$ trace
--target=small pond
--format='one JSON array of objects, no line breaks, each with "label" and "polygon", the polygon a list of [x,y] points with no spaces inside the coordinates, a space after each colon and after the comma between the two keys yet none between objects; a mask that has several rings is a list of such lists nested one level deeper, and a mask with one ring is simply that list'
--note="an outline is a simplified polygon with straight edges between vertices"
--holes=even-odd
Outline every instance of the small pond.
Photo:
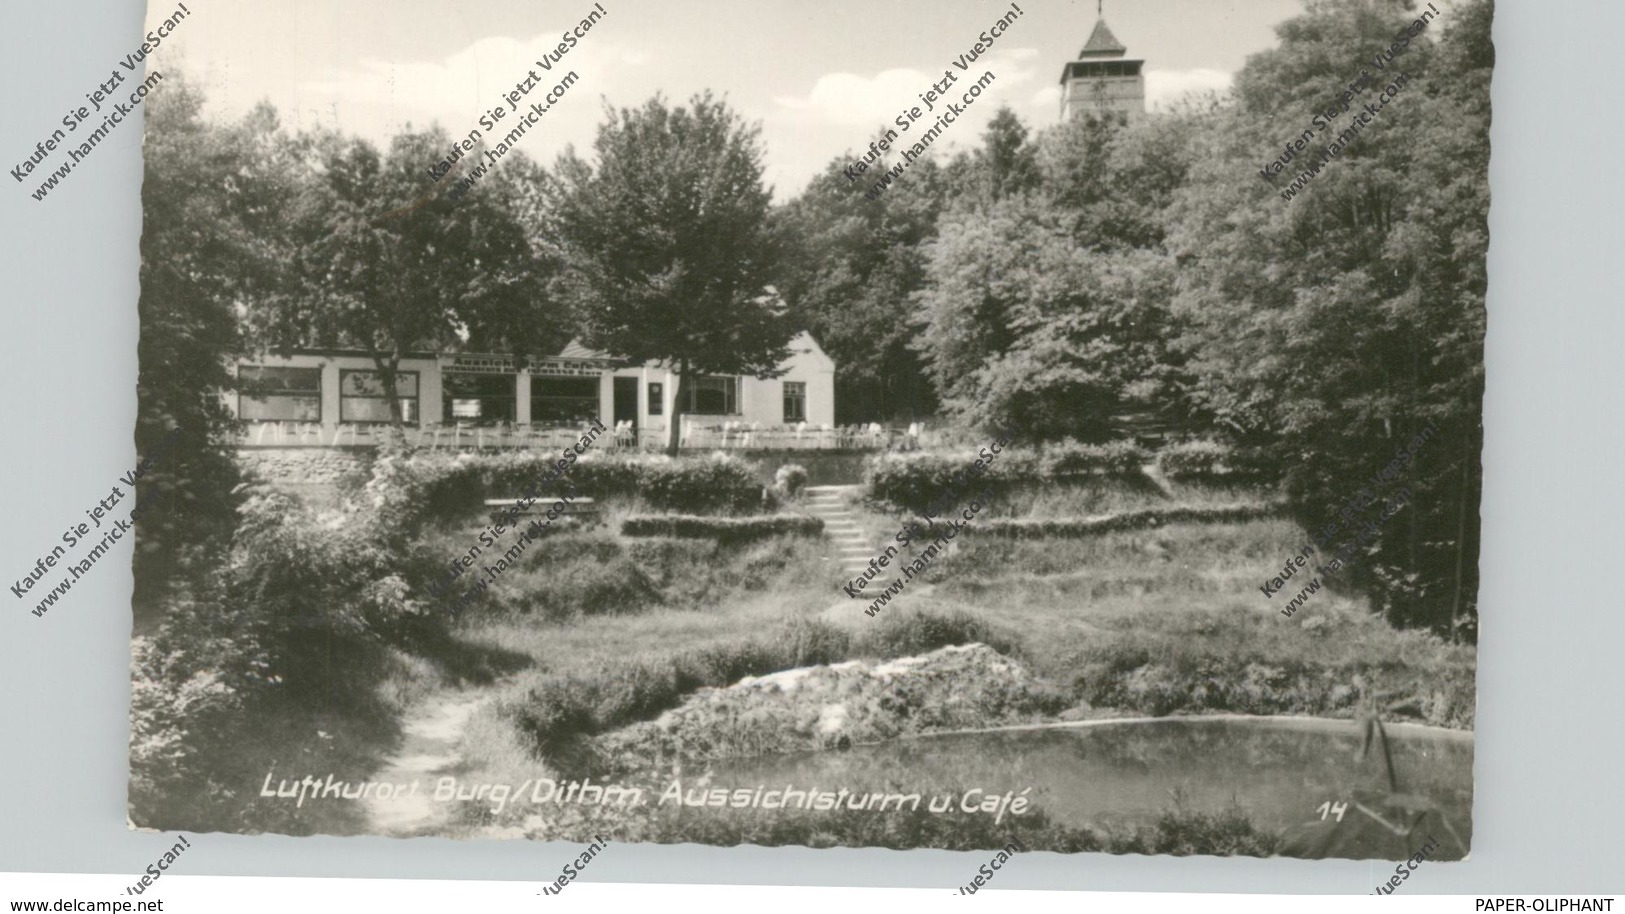
[{"label": "small pond", "polygon": [[[1346,801],[1354,790],[1386,787],[1379,751],[1356,762],[1361,737],[1355,721],[1311,718],[1191,717],[1092,722],[903,739],[849,750],[723,760],[708,765],[721,784],[784,783],[867,789],[886,783],[930,785],[957,784],[999,792],[1034,788],[1028,796],[1059,825],[1150,823],[1172,803],[1173,791],[1180,791],[1188,808],[1212,812],[1238,804],[1259,827],[1282,830],[1324,817],[1321,803]],[[1386,728],[1400,790],[1430,798],[1465,841],[1470,841],[1473,733],[1391,723]]]}]

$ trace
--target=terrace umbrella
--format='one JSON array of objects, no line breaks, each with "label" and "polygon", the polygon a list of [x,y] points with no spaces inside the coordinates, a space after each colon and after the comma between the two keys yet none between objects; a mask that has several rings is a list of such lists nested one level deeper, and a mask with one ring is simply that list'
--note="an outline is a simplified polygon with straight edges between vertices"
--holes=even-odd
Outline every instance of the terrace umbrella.
[{"label": "terrace umbrella", "polygon": [[1432,859],[1463,859],[1469,849],[1436,802],[1424,795],[1400,791],[1384,727],[1374,712],[1362,716],[1362,745],[1355,759],[1364,760],[1374,746],[1380,746],[1386,777],[1386,788],[1354,789],[1335,819],[1328,815],[1319,820],[1288,829],[1280,851],[1281,855],[1307,859],[1338,858],[1404,860],[1416,854],[1424,845],[1437,842],[1439,848],[1429,855]]}]

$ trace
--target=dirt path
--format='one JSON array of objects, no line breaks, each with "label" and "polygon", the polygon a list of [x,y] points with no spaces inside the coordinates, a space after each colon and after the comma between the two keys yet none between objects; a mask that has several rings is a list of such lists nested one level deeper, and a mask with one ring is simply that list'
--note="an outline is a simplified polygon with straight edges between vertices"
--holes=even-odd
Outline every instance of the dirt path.
[{"label": "dirt path", "polygon": [[460,761],[457,750],[463,731],[471,717],[498,692],[493,686],[469,689],[447,689],[433,695],[408,713],[403,723],[404,742],[400,748],[371,779],[401,785],[415,780],[420,784],[416,794],[385,799],[369,798],[365,804],[370,834],[401,836],[435,833],[441,819],[454,804],[438,803],[432,799],[435,779]]}]

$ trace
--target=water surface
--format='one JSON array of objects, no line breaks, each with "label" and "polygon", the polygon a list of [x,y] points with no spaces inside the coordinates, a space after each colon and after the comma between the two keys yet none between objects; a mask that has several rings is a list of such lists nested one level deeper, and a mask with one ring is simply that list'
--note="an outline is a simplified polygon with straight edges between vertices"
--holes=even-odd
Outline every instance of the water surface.
[{"label": "water surface", "polygon": [[[1000,793],[1033,787],[1028,796],[1057,823],[1072,826],[1150,823],[1171,804],[1177,790],[1190,810],[1218,811],[1237,804],[1261,827],[1278,831],[1332,814],[1320,804],[1346,802],[1354,790],[1386,790],[1380,754],[1356,762],[1361,737],[1354,721],[1307,718],[1194,717],[1102,722],[905,739],[838,752],[805,753],[718,761],[709,765],[719,784],[791,784],[867,790],[889,783],[932,785],[954,783]],[[1409,725],[1389,725],[1387,731],[1400,790],[1432,799],[1464,840],[1470,840],[1473,746],[1472,733]]]}]

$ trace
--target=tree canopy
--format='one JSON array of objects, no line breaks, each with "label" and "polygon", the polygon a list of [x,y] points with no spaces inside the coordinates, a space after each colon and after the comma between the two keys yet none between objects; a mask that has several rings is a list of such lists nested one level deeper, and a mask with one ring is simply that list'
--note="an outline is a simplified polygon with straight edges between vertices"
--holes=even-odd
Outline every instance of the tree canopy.
[{"label": "tree canopy", "polygon": [[396,135],[385,154],[366,141],[326,133],[302,136],[292,142],[303,170],[296,194],[287,203],[285,233],[290,252],[285,281],[270,294],[251,299],[247,321],[255,342],[273,349],[319,346],[363,348],[375,361],[396,422],[402,419],[395,381],[401,360],[412,352],[459,348],[511,351],[519,355],[556,351],[568,338],[553,285],[559,264],[532,245],[533,227],[522,221],[515,173],[534,174],[522,161],[508,161],[474,192],[453,200],[447,193],[425,195],[423,163],[432,161],[450,140],[440,129]]},{"label": "tree canopy", "polygon": [[568,268],[577,317],[586,344],[638,363],[656,361],[678,372],[676,401],[669,418],[668,450],[676,453],[686,392],[694,374],[777,375],[794,331],[772,289],[775,248],[768,227],[770,193],[763,185],[759,127],[745,124],[727,105],[706,92],[675,108],[656,96],[637,109],[607,109],[590,162],[568,151],[555,168],[560,187],[552,219]]},{"label": "tree canopy", "polygon": [[239,123],[217,127],[200,119],[201,95],[177,75],[147,102],[140,276],[138,409],[135,438],[138,457],[153,454],[173,429],[182,435],[142,481],[138,498],[160,497],[165,503],[140,517],[135,561],[137,611],[169,587],[185,587],[197,564],[187,558],[199,549],[214,548],[232,527],[238,474],[231,452],[237,425],[222,398],[236,384],[228,363],[243,347],[234,306],[275,286],[282,252],[277,243],[280,206],[289,193],[288,172],[274,111],[261,105]]}]

